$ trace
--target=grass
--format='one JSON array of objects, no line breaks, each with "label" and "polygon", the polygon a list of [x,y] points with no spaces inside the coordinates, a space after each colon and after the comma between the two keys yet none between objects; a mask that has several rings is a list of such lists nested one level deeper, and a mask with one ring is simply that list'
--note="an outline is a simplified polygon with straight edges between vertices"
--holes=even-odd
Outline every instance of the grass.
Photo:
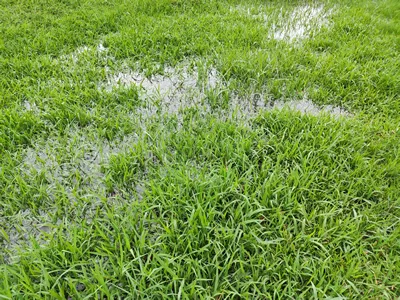
[{"label": "grass", "polygon": [[[140,298],[215,299],[237,298],[392,299],[400,297],[400,226],[400,133],[399,129],[400,59],[400,5],[396,0],[363,1],[330,0],[323,3],[294,1],[172,0],[99,1],[22,1],[4,0],[0,17],[0,299],[136,299]],[[303,103],[304,98],[323,108],[342,107],[347,114],[311,113],[273,105],[281,101]],[[297,12],[321,6],[324,14],[317,18],[303,17]],[[162,88],[175,91],[173,95],[161,95]],[[167,71],[177,74],[169,84]],[[258,97],[263,104],[256,107]]]}]

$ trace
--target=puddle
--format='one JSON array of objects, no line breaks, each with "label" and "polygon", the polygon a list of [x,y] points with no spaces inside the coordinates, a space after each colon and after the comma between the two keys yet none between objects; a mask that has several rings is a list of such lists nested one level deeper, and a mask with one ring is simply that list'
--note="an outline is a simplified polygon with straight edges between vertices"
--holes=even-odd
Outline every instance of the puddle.
[{"label": "puddle", "polygon": [[[72,204],[77,201],[76,197],[89,200],[85,208],[85,219],[88,223],[94,216],[98,208],[103,206],[105,197],[110,205],[117,205],[117,190],[112,195],[108,195],[104,180],[105,175],[102,171],[102,167],[108,164],[111,156],[126,152],[134,148],[139,138],[136,134],[127,135],[123,138],[108,142],[93,134],[89,134],[76,129],[71,129],[67,136],[62,138],[62,143],[59,139],[50,137],[45,141],[36,143],[33,147],[24,150],[21,168],[21,175],[27,178],[28,184],[30,179],[38,175],[45,177],[41,186],[45,189],[47,196],[55,201],[61,191]],[[3,233],[7,235],[0,244],[0,250],[3,246],[7,252],[4,257],[10,262],[17,259],[18,248],[28,245],[32,246],[32,239],[36,241],[41,245],[46,245],[55,229],[63,221],[58,219],[54,222],[54,211],[39,211],[38,215],[27,209],[13,216],[5,217],[0,217],[0,224],[12,224],[4,226]],[[132,199],[141,201],[145,190],[144,186],[137,183],[134,189],[137,195],[132,195]]]},{"label": "puddle", "polygon": [[268,23],[277,19],[272,25],[270,37],[276,40],[282,40],[291,42],[302,39],[309,38],[312,33],[320,30],[323,26],[328,25],[328,18],[332,12],[331,10],[326,10],[323,5],[312,5],[306,4],[294,8],[292,12],[281,10],[279,14],[274,13],[268,14],[262,11],[263,7],[248,6],[240,5],[230,8],[230,12],[239,14],[260,22],[265,26],[269,26]]},{"label": "puddle", "polygon": [[109,79],[103,87],[106,92],[112,92],[116,87],[123,88],[128,88],[133,85],[140,87],[140,96],[144,101],[142,106],[138,107],[134,113],[132,113],[132,118],[138,118],[142,124],[147,120],[155,116],[170,115],[176,115],[180,124],[182,123],[182,119],[183,111],[190,108],[197,108],[201,114],[215,114],[224,119],[230,119],[235,118],[238,120],[247,121],[262,111],[276,109],[281,110],[286,108],[306,114],[313,115],[319,115],[325,113],[329,114],[335,117],[344,116],[350,116],[351,114],[342,108],[330,105],[320,106],[315,105],[311,100],[306,97],[302,99],[290,101],[271,101],[261,93],[256,93],[247,97],[239,97],[233,92],[229,92],[229,96],[228,103],[219,103],[220,99],[214,99],[216,102],[214,106],[209,103],[207,92],[216,95],[225,89],[228,84],[224,82],[222,77],[214,67],[200,72],[195,68],[189,70],[188,63],[182,63],[181,67],[173,68],[169,67],[165,69],[164,75],[157,75],[147,78],[142,73],[136,72],[131,70],[127,72],[120,72],[114,75],[109,75]]},{"label": "puddle", "polygon": [[71,59],[73,63],[77,63],[81,55],[91,50],[88,46],[81,46],[83,47],[79,47],[73,51],[73,52],[69,54],[63,55],[60,57],[61,61],[63,61]]},{"label": "puddle", "polygon": [[35,102],[30,102],[26,100],[22,103],[22,106],[25,112],[31,112],[35,114],[39,114],[40,111]]},{"label": "puddle", "polygon": [[123,87],[128,88],[133,85],[139,87],[148,97],[157,97],[163,100],[168,100],[168,98],[177,97],[193,92],[203,93],[207,89],[215,88],[220,81],[217,75],[217,71],[212,68],[205,73],[207,74],[200,74],[199,70],[195,67],[192,70],[187,62],[183,62],[175,68],[171,67],[164,68],[164,75],[154,75],[148,78],[143,74],[132,70],[111,75],[109,75],[106,83],[99,86],[104,88],[108,92],[112,92],[113,88]]},{"label": "puddle", "polygon": [[21,171],[26,175],[33,176],[42,172],[50,186],[56,184],[65,185],[68,180],[74,177],[73,175],[79,173],[84,180],[85,189],[90,188],[98,189],[103,186],[102,182],[104,175],[101,171],[101,166],[109,161],[109,156],[128,151],[133,148],[138,140],[136,134],[126,136],[121,140],[114,141],[109,143],[95,135],[89,135],[77,130],[71,130],[66,138],[66,142],[61,143],[59,139],[55,138],[50,138],[43,143],[38,143],[33,147],[25,150]]},{"label": "puddle", "polygon": [[271,107],[274,109],[282,109],[286,108],[305,114],[317,116],[323,114],[328,114],[334,117],[338,117],[342,116],[346,117],[350,117],[352,114],[347,111],[341,107],[330,105],[326,105],[318,106],[310,100],[304,97],[302,100],[283,102],[285,101],[276,101],[271,103]]},{"label": "puddle", "polygon": [[107,51],[107,49],[108,48],[104,47],[103,43],[100,42],[97,46],[97,52],[102,53]]},{"label": "puddle", "polygon": [[148,78],[142,73],[136,71],[130,70],[109,75],[107,82],[100,85],[100,88],[110,93],[116,88],[127,88],[134,86],[139,87],[139,94],[142,99],[144,104],[132,113],[132,117],[138,118],[143,121],[158,115],[176,115],[180,118],[180,112],[185,109],[192,107],[202,107],[202,110],[209,112],[210,110],[208,106],[204,104],[207,92],[223,86],[223,80],[215,68],[212,68],[199,70],[196,66],[192,67],[189,62],[183,62],[174,67],[166,67],[163,72],[163,75],[154,75]]},{"label": "puddle", "polygon": [[79,47],[72,52],[68,54],[61,55],[59,58],[59,61],[64,64],[68,64],[68,62],[72,62],[74,65],[77,64],[82,57],[82,55],[89,53],[90,54],[99,54],[103,58],[106,60],[107,56],[105,55],[107,51],[107,49],[101,42],[96,46],[83,46]]},{"label": "puddle", "polygon": [[331,11],[327,11],[322,5],[317,6],[306,5],[302,6],[296,7],[290,15],[284,15],[282,11],[279,16],[279,21],[272,26],[273,33],[272,37],[277,40],[281,40],[292,41],[296,39],[304,39],[310,37],[311,33],[319,30],[323,26],[328,24],[328,17],[331,13]]},{"label": "puddle", "polygon": [[25,150],[21,167],[21,174],[29,179],[38,176],[42,176],[45,180],[46,195],[55,200],[62,186],[63,194],[73,203],[77,201],[76,197],[87,198],[95,204],[100,201],[98,195],[106,196],[107,190],[104,181],[105,176],[102,170],[103,166],[107,165],[111,156],[117,154],[126,152],[134,148],[137,142],[137,134],[127,135],[122,139],[111,142],[110,143],[94,135],[86,134],[77,130],[70,131],[62,144],[58,138],[50,138],[42,143],[38,143],[32,147]]},{"label": "puddle", "polygon": [[[220,106],[225,109],[213,108],[207,98],[209,93],[216,94],[227,87],[228,83],[223,80],[223,76],[213,67],[207,67],[205,62],[197,60],[193,61],[185,60],[173,67],[168,65],[161,74],[156,74],[148,77],[142,72],[128,68],[112,73],[109,68],[105,67],[107,80],[98,84],[98,88],[108,94],[120,88],[126,89],[134,86],[139,89],[139,96],[144,104],[131,113],[132,117],[140,120],[143,130],[147,120],[157,116],[168,115],[173,115],[178,117],[179,124],[181,124],[183,111],[190,108],[196,108],[203,114],[218,113],[224,118],[230,118],[249,119],[264,110],[288,108],[305,114],[318,115],[322,113],[327,113],[333,116],[348,116],[352,115],[339,107],[331,106],[317,106],[310,100],[306,98],[292,101],[276,101],[272,102],[261,94],[253,94],[250,100],[248,97],[238,98],[234,92],[229,92],[229,103]],[[318,6],[305,5],[295,8],[286,18],[281,11],[279,24],[284,23],[274,34],[274,38],[290,40],[307,36],[313,29],[321,27],[330,12],[326,12],[322,5]],[[97,53],[101,54],[108,51],[100,42],[96,48]],[[260,15],[255,8],[247,9],[247,14],[259,17]],[[80,54],[88,49],[83,47],[78,49],[74,52]],[[244,7],[240,6],[240,11],[245,11]]]},{"label": "puddle", "polygon": [[230,119],[235,118],[238,120],[244,121],[245,123],[249,121],[260,113],[267,111],[288,109],[306,115],[318,116],[324,114],[328,114],[332,117],[336,118],[343,117],[349,117],[353,115],[343,108],[331,105],[324,105],[318,106],[306,97],[300,100],[282,101],[281,100],[275,101],[270,100],[262,94],[257,93],[247,97],[243,97],[233,96],[230,101],[229,109],[222,113],[223,119]]},{"label": "puddle", "polygon": [[[13,216],[3,217],[0,218],[0,223],[5,224],[3,230],[3,236],[5,232],[7,236],[4,236],[3,246],[5,250],[4,257],[7,263],[11,263],[18,260],[18,248],[23,247],[27,245],[32,246],[32,240],[36,241],[39,245],[47,245],[49,242],[49,237],[54,234],[56,228],[61,224],[62,220],[58,219],[54,221],[54,212],[46,211],[41,211],[37,214],[33,214],[29,208],[21,211]],[[10,226],[7,224],[13,224]]]}]

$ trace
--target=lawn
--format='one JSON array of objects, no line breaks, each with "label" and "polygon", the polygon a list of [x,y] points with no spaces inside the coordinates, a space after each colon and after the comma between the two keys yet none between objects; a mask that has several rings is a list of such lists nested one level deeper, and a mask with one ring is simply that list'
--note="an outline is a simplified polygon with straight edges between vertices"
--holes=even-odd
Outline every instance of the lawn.
[{"label": "lawn", "polygon": [[400,3],[396,0],[263,1],[259,0],[64,0],[30,1],[3,0],[0,5],[0,299],[373,299],[398,299],[400,295]]}]

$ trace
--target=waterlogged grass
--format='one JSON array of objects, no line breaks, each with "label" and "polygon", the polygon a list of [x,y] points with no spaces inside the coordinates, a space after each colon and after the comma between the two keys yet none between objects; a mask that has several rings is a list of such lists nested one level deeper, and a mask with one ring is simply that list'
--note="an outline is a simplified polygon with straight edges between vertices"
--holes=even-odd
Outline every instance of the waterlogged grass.
[{"label": "waterlogged grass", "polygon": [[237,298],[392,299],[400,297],[400,205],[400,75],[400,4],[395,0],[369,1],[251,1],[178,0],[92,1],[6,1],[1,4],[0,25],[0,299],[136,299],[141,298],[216,299]]}]

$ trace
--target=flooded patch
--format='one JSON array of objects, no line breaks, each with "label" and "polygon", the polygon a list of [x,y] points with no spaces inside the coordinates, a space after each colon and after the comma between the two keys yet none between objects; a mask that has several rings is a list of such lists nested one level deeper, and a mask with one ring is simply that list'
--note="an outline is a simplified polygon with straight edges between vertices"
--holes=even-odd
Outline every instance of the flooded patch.
[{"label": "flooded patch", "polygon": [[220,81],[218,77],[217,72],[214,68],[207,70],[201,74],[196,67],[190,68],[189,63],[184,62],[176,67],[165,67],[163,75],[154,75],[150,77],[147,77],[142,73],[132,70],[128,70],[124,72],[119,72],[115,74],[109,74],[107,82],[101,86],[108,92],[112,92],[113,88],[122,87],[128,88],[133,85],[139,87],[148,97],[156,97],[164,100],[189,93],[193,91],[197,91],[200,93],[207,89],[215,88]]},{"label": "flooded patch", "polygon": [[332,11],[326,9],[322,4],[318,5],[313,5],[308,4],[304,5],[298,6],[291,11],[286,9],[285,10],[281,9],[279,13],[269,12],[271,13],[266,13],[262,7],[239,5],[230,8],[230,12],[238,14],[257,21],[271,30],[269,37],[274,39],[292,42],[298,40],[309,38],[312,33],[318,31],[324,26],[328,24],[328,18]]},{"label": "flooded patch", "polygon": [[72,60],[73,63],[77,63],[81,55],[91,50],[88,46],[81,46],[83,47],[79,47],[69,54],[63,55],[60,58],[61,61]]},{"label": "flooded patch", "polygon": [[328,17],[331,13],[331,11],[327,11],[322,5],[317,6],[307,5],[303,5],[295,8],[289,15],[285,14],[281,11],[279,17],[279,21],[272,25],[272,31],[273,29],[272,37],[277,40],[281,40],[292,41],[296,39],[302,39],[307,38],[314,32],[319,30],[323,26],[328,24]]},{"label": "flooded patch", "polygon": [[262,94],[258,93],[253,94],[253,95],[246,97],[233,96],[230,101],[230,107],[222,115],[226,119],[230,119],[234,118],[247,122],[260,113],[267,111],[276,110],[282,110],[286,109],[306,115],[318,116],[323,114],[327,114],[334,118],[343,117],[349,117],[353,115],[343,108],[331,105],[321,105],[320,107],[306,97],[302,99],[286,101],[278,100],[272,101]]},{"label": "flooded patch", "polygon": [[144,121],[154,116],[167,114],[172,115],[180,115],[180,111],[192,107],[200,107],[204,110],[209,111],[209,107],[204,103],[208,92],[219,88],[223,86],[223,81],[220,75],[215,68],[198,67],[188,62],[183,62],[174,67],[165,67],[163,74],[159,74],[148,77],[138,71],[130,70],[108,75],[108,79],[106,83],[101,84],[100,87],[110,94],[115,88],[129,88],[133,86],[137,87],[144,104],[133,113],[134,116]]},{"label": "flooded patch", "polygon": [[[179,127],[182,123],[184,111],[188,109],[195,109],[202,114],[213,114],[225,119],[227,118],[248,121],[261,111],[286,108],[306,114],[317,115],[325,113],[335,116],[348,116],[352,115],[341,108],[332,106],[316,106],[311,100],[306,98],[289,101],[272,101],[259,92],[250,97],[238,97],[233,90],[228,91],[229,82],[224,81],[223,76],[212,66],[208,66],[204,60],[185,60],[174,66],[167,66],[157,74],[146,76],[144,72],[123,66],[120,70],[113,71],[107,66],[103,67],[106,77],[105,81],[98,83],[98,89],[106,93],[112,93],[119,89],[127,89],[134,87],[138,89],[140,99],[142,104],[129,114],[140,123],[141,129],[145,130],[148,120],[162,116],[177,116]],[[274,38],[291,40],[306,37],[312,30],[321,26],[329,12],[326,12],[323,6],[316,6],[306,5],[295,8],[291,13],[285,15],[281,12],[280,19],[275,28]],[[115,61],[115,57],[108,57],[107,48],[100,42],[95,49],[91,49],[103,58],[109,58]],[[96,173],[97,168],[92,166],[97,163],[97,157],[93,163],[83,160],[81,169],[91,173]],[[261,17],[256,8],[246,9],[241,6],[235,10],[246,11],[246,15]],[[90,50],[86,47],[80,47],[72,54],[78,56]],[[31,104],[25,103],[26,110],[33,108]],[[221,99],[220,94],[224,93],[225,97]],[[124,66],[124,61],[119,63]]]},{"label": "flooded patch", "polygon": [[[106,74],[106,81],[98,83],[98,89],[107,93],[112,93],[117,89],[128,89],[136,86],[143,104],[131,112],[132,118],[139,120],[143,130],[146,126],[145,123],[151,118],[165,115],[178,117],[179,124],[182,124],[182,115],[185,110],[194,108],[202,114],[217,114],[224,118],[235,118],[243,120],[252,118],[261,111],[286,108],[306,114],[316,115],[327,113],[333,116],[351,116],[348,112],[339,107],[329,106],[316,106],[311,100],[306,98],[290,101],[272,101],[259,92],[250,97],[237,97],[234,91],[228,91],[228,99],[224,98],[225,103],[220,103],[219,95],[222,90],[226,93],[230,82],[225,82],[222,75],[213,66],[207,66],[206,61],[196,60],[185,60],[174,66],[167,66],[158,74],[146,76],[144,72],[125,67],[118,71],[112,71],[107,66],[103,69]],[[306,5],[295,8],[288,16],[281,15],[280,23],[284,23],[285,16],[289,18],[287,24],[274,33],[276,39],[292,39],[305,37],[317,22],[322,26],[323,20],[328,14],[322,6],[314,6]],[[105,57],[107,50],[100,42],[95,50],[100,55]],[[260,17],[255,8],[249,8],[246,14]],[[89,49],[79,48],[74,52],[80,54]],[[240,11],[245,11],[244,7],[240,6]],[[116,59],[111,57],[112,61]]]},{"label": "flooded patch", "polygon": [[72,65],[76,65],[81,60],[84,55],[98,55],[99,58],[103,58],[103,60],[105,60],[110,58],[112,57],[107,56],[107,49],[101,42],[96,46],[83,46],[79,47],[72,52],[68,54],[61,55],[58,59],[58,61],[65,65],[72,64]]},{"label": "flooded patch", "polygon": [[77,130],[72,130],[68,134],[68,136],[61,139],[51,137],[45,141],[36,143],[33,147],[26,149],[23,154],[23,158],[21,166],[21,175],[25,178],[27,182],[40,178],[43,182],[43,196],[55,201],[60,197],[66,198],[69,202],[74,203],[78,202],[77,198],[89,200],[93,209],[105,199],[113,201],[112,197],[108,197],[105,181],[104,167],[108,166],[111,155],[112,156],[127,152],[133,149],[137,143],[137,134],[125,135],[123,139],[119,139],[109,142],[95,135]]},{"label": "flooded patch", "polygon": [[7,252],[5,258],[7,263],[11,263],[18,260],[17,251],[19,247],[24,247],[27,245],[32,245],[33,240],[34,241],[43,246],[49,243],[49,237],[54,233],[56,228],[61,224],[62,220],[58,219],[54,220],[54,212],[40,210],[36,215],[29,209],[25,210],[22,210],[18,213],[12,216],[4,217],[0,217],[0,223],[5,224],[2,231],[4,240],[2,245]]},{"label": "flooded patch", "polygon": [[[24,151],[20,171],[27,183],[41,177],[41,195],[36,196],[48,198],[50,204],[59,205],[59,197],[66,198],[73,205],[78,202],[78,197],[84,200],[79,202],[85,206],[78,212],[84,215],[83,220],[87,222],[94,218],[99,207],[103,207],[105,201],[114,207],[120,205],[117,191],[112,194],[107,194],[107,189],[105,185],[105,176],[103,167],[108,165],[111,156],[130,151],[136,146],[138,138],[137,134],[133,134],[108,142],[92,133],[80,131],[79,129],[71,129],[67,136],[61,138],[51,137],[44,141],[37,143]],[[8,262],[15,261],[18,256],[18,248],[23,247],[31,247],[33,239],[40,245],[46,245],[49,241],[53,232],[63,222],[60,218],[55,218],[56,212],[51,209],[36,212],[26,209],[13,216],[5,217],[0,217],[0,224],[6,224],[0,232],[0,249],[4,248],[7,252],[4,256]],[[142,200],[145,187],[137,182],[134,188],[136,195],[132,195],[132,200]],[[34,181],[33,185],[38,184]]]},{"label": "flooded patch", "polygon": [[189,68],[189,63],[183,63],[175,68],[167,67],[162,75],[154,75],[148,78],[142,73],[131,70],[110,75],[108,80],[103,86],[106,92],[110,93],[116,88],[128,88],[132,86],[138,87],[140,91],[140,97],[144,100],[142,105],[132,114],[132,118],[139,118],[142,124],[152,117],[166,115],[178,117],[179,124],[181,123],[183,113],[186,109],[195,108],[202,114],[212,114],[217,115],[224,119],[234,119],[247,121],[262,111],[277,109],[287,109],[311,115],[329,114],[335,117],[352,115],[342,108],[330,105],[318,106],[306,97],[302,99],[290,101],[272,101],[262,93],[255,93],[250,96],[244,97],[237,96],[234,91],[229,91],[227,98],[221,100],[220,94],[227,91],[228,83],[223,80],[223,76],[213,67],[208,68],[204,67],[201,71],[197,68]]},{"label": "flooded patch", "polygon": [[107,49],[108,48],[104,47],[103,43],[100,42],[97,46],[97,52],[102,53],[107,51]]},{"label": "flooded patch", "polygon": [[326,105],[318,106],[313,102],[307,98],[303,98],[302,100],[283,102],[285,101],[276,101],[271,103],[271,107],[274,109],[283,109],[285,108],[305,114],[317,116],[321,114],[328,114],[334,117],[339,117],[341,116],[348,117],[352,115],[348,111],[341,107],[330,105]]},{"label": "flooded patch", "polygon": [[53,194],[52,189],[57,189],[57,186],[64,186],[67,193],[73,200],[76,195],[83,195],[86,193],[93,193],[104,194],[105,188],[103,181],[104,175],[101,170],[103,165],[108,163],[110,156],[125,152],[133,148],[137,141],[137,135],[126,136],[121,140],[114,141],[110,143],[105,141],[97,136],[86,134],[77,130],[72,130],[68,134],[67,138],[63,138],[62,142],[57,138],[50,138],[45,141],[25,150],[24,157],[21,168],[22,173],[30,177],[40,175],[45,177],[48,184],[48,193],[51,198]]},{"label": "flooded patch", "polygon": [[22,103],[23,108],[25,112],[31,112],[35,114],[38,114],[40,111],[35,102],[31,102],[26,100]]}]

